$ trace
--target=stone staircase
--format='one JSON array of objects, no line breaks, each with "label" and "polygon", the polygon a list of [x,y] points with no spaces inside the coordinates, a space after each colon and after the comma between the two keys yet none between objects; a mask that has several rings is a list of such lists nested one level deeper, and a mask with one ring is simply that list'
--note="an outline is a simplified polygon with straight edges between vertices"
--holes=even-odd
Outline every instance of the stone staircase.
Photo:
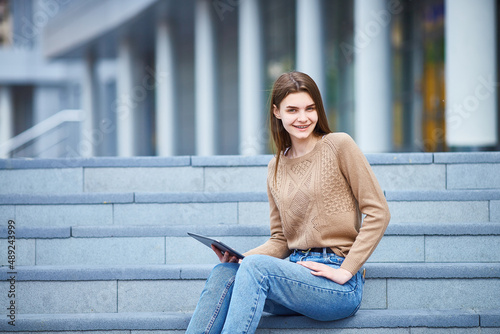
[{"label": "stone staircase", "polygon": [[[243,252],[262,243],[269,234],[266,186],[266,168],[271,156],[253,156],[97,158],[79,159],[0,159],[0,301],[0,331],[40,333],[76,331],[130,333],[137,334],[152,330],[162,334],[184,332],[207,276],[217,259],[209,249],[187,236],[186,231],[215,236]],[[486,153],[420,153],[367,155],[389,202],[392,218],[385,236],[367,264],[367,279],[362,307],[356,316],[336,322],[318,322],[302,317],[281,317],[266,315],[259,326],[259,333],[500,333],[500,152]],[[15,251],[9,260],[9,248],[14,242]]]}]

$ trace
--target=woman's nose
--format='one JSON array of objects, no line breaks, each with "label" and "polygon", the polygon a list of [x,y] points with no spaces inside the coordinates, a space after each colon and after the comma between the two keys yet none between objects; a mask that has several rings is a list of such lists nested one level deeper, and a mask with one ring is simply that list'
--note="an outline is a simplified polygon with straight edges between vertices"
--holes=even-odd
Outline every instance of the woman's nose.
[{"label": "woman's nose", "polygon": [[308,120],[307,119],[306,114],[304,110],[300,110],[302,111],[299,111],[298,117],[298,121],[304,122]]}]

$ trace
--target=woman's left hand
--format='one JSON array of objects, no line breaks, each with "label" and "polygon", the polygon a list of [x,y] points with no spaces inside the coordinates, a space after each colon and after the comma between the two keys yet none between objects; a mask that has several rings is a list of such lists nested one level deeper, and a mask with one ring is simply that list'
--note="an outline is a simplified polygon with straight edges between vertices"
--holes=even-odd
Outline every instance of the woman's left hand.
[{"label": "woman's left hand", "polygon": [[224,254],[216,247],[213,245],[211,245],[212,250],[215,252],[219,259],[222,263],[241,263],[241,259],[240,261],[237,257],[232,255],[228,252],[224,252]]},{"label": "woman's left hand", "polygon": [[350,272],[342,268],[335,269],[325,264],[320,263],[312,261],[301,261],[296,263],[312,270],[311,273],[316,276],[321,276],[329,279],[337,283],[342,285],[349,281],[353,276]]}]

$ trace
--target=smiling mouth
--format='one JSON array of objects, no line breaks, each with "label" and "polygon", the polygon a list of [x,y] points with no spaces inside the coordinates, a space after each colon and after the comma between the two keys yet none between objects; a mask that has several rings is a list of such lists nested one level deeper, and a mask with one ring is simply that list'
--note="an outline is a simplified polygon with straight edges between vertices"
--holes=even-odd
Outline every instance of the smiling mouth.
[{"label": "smiling mouth", "polygon": [[300,126],[295,125],[293,126],[299,129],[305,129],[309,127],[310,125],[311,124],[308,125]]}]

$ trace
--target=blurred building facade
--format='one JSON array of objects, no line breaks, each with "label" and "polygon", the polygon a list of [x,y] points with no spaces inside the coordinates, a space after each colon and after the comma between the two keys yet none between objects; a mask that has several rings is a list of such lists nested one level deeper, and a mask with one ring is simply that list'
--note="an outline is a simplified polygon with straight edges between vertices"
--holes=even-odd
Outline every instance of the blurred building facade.
[{"label": "blurred building facade", "polygon": [[268,100],[272,83],[282,72],[293,70],[305,71],[314,78],[321,90],[332,130],[350,133],[364,152],[499,150],[498,68],[499,8],[498,0],[211,0],[0,0],[0,153],[3,157],[24,156],[54,157],[97,156],[259,154],[272,152],[268,138]]}]

